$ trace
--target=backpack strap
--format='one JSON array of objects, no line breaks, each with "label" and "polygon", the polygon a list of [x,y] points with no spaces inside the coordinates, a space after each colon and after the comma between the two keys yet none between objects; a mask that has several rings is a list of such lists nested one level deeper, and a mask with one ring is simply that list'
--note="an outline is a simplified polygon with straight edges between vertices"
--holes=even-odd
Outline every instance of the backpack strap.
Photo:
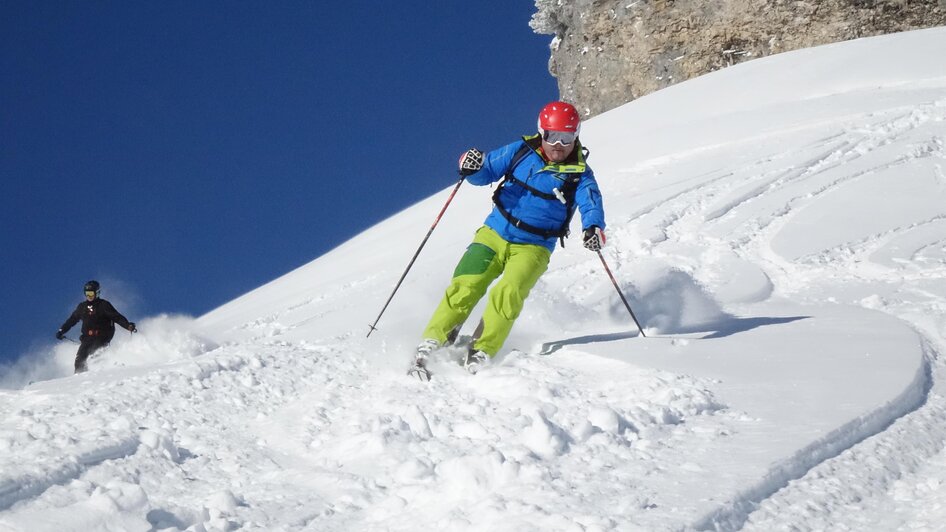
[{"label": "backpack strap", "polygon": [[554,201],[556,200],[561,201],[562,199],[559,195],[551,194],[538,190],[513,176],[511,172],[504,176],[504,183],[510,183],[518,185],[524,188],[534,195],[544,199]]},{"label": "backpack strap", "polygon": [[[564,236],[560,237],[560,243],[563,248],[565,247],[564,240],[569,235],[571,222],[575,211],[575,198],[578,186],[580,183],[582,174],[572,174],[566,185],[562,188],[567,188],[568,192],[564,193],[567,201],[566,205],[567,211],[566,219],[563,224],[563,228],[565,232]],[[581,145],[583,160],[587,161],[590,155],[590,150]],[[574,175],[574,180],[570,178]]]}]

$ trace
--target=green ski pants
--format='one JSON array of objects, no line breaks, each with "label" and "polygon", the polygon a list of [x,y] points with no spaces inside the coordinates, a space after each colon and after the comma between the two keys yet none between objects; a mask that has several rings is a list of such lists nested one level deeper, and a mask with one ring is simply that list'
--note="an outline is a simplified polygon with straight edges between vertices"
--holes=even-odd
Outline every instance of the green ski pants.
[{"label": "green ski pants", "polygon": [[501,349],[522,309],[529,292],[547,269],[551,253],[547,248],[537,245],[508,243],[491,228],[484,226],[477,231],[473,241],[461,259],[454,272],[452,280],[424,332],[424,338],[434,339],[443,344],[453,330],[464,323],[475,306],[496,278],[503,275],[489,293],[487,305],[482,317],[482,330],[472,347],[493,356]]}]

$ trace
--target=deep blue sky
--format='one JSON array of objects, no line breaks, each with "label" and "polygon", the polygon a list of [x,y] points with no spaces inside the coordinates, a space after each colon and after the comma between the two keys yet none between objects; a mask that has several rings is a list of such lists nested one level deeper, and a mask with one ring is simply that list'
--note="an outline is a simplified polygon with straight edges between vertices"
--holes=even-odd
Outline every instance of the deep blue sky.
[{"label": "deep blue sky", "polygon": [[[0,215],[0,271],[6,303],[0,310],[4,331],[0,362],[43,347],[82,297],[82,284],[92,277],[104,282],[103,296],[133,321],[162,312],[200,315],[323,254],[364,229],[455,182],[458,153],[472,145],[489,150],[534,130],[537,110],[558,96],[556,82],[547,72],[550,36],[534,34],[527,24],[535,8],[528,0],[351,2],[70,1],[33,2],[0,0],[0,176],[4,203]],[[417,227],[419,240],[429,227]]]}]

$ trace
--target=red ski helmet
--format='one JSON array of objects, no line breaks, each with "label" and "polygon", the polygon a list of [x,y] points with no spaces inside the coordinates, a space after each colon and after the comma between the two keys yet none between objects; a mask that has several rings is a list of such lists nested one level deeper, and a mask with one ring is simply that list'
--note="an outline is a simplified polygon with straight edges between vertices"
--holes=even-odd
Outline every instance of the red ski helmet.
[{"label": "red ski helmet", "polygon": [[578,135],[580,128],[580,115],[573,105],[562,101],[556,101],[548,104],[539,112],[537,123],[539,132],[552,131],[572,132]]}]

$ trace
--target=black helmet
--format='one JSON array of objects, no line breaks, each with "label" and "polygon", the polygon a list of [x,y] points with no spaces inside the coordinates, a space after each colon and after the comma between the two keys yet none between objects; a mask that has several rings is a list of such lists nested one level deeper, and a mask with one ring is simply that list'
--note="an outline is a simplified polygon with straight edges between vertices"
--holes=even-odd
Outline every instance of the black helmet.
[{"label": "black helmet", "polygon": [[84,291],[89,292],[100,292],[100,283],[94,280],[86,282],[84,286]]}]

